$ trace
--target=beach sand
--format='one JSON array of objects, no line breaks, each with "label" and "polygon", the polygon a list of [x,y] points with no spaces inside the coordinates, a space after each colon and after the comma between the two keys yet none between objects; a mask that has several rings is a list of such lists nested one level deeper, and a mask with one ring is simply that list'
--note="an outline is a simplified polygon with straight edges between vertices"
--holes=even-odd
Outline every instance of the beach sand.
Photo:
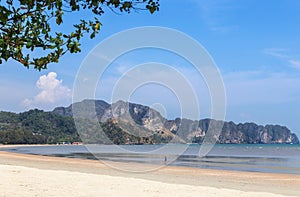
[{"label": "beach sand", "polygon": [[[20,154],[4,152],[0,151],[0,196],[104,196],[300,196],[300,175],[246,172],[214,170],[182,167],[168,166],[150,172],[140,173],[127,172],[114,169],[100,161],[96,160],[89,160],[31,155]],[[119,163],[113,166],[118,166],[122,169],[130,168],[143,169],[145,164],[127,163]]]}]

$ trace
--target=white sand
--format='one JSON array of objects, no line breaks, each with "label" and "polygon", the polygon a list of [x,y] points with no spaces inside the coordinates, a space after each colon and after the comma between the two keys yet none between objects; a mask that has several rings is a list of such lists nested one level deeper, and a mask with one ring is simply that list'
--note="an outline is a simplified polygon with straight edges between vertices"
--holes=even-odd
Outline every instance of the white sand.
[{"label": "white sand", "polygon": [[[117,170],[105,165],[102,161],[52,157],[11,153],[0,151],[0,197],[3,196],[256,196],[300,196],[300,175],[246,172],[202,169],[171,166],[164,167],[160,169],[146,173],[134,173]],[[130,169],[143,169],[146,164],[130,163],[117,163],[121,170],[130,167]]]},{"label": "white sand", "polygon": [[121,177],[77,172],[54,170],[49,170],[32,168],[20,166],[0,165],[1,182],[0,183],[0,196],[173,196],[253,196],[281,196],[273,194],[260,192],[246,192],[229,189],[222,189],[204,186],[196,186],[180,184],[172,184],[134,178]]}]

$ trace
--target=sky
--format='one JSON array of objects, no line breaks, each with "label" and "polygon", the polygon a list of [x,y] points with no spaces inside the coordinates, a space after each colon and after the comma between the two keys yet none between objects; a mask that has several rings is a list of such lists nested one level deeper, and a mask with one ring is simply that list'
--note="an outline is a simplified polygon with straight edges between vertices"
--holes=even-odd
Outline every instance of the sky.
[{"label": "sky", "polygon": [[[47,70],[37,71],[32,68],[28,69],[16,62],[12,61],[5,62],[0,65],[0,110],[7,111],[21,112],[33,108],[51,110],[57,106],[67,106],[71,104],[75,79],[83,61],[100,42],[119,32],[132,28],[147,26],[155,26],[171,28],[184,33],[197,41],[203,46],[213,59],[221,74],[224,84],[226,96],[226,113],[225,120],[237,122],[253,122],[264,125],[269,124],[277,124],[286,126],[300,136],[299,111],[300,113],[300,0],[281,0],[267,1],[249,0],[245,1],[237,0],[218,0],[214,1],[206,0],[160,0],[160,11],[152,15],[146,12],[136,12],[129,14],[116,14],[108,10],[100,19],[102,24],[100,33],[93,41],[87,38],[83,40],[81,53],[64,56],[59,63],[49,65]],[[200,118],[210,117],[212,104],[209,90],[202,76],[195,71],[192,64],[178,55],[158,49],[143,49],[130,52],[119,57],[111,64],[99,81],[95,94],[95,99],[103,99],[109,102],[114,85],[121,79],[123,74],[132,70],[138,65],[149,62],[159,62],[175,69],[183,75],[191,85],[198,99]],[[152,106],[169,118],[173,118],[182,116],[179,106],[182,102],[177,97],[175,92],[162,84],[144,84],[133,91],[131,96],[130,101]],[[66,30],[78,17],[67,17],[64,21]],[[169,77],[168,73],[161,72],[162,76]],[[177,83],[180,88],[182,83]]]}]

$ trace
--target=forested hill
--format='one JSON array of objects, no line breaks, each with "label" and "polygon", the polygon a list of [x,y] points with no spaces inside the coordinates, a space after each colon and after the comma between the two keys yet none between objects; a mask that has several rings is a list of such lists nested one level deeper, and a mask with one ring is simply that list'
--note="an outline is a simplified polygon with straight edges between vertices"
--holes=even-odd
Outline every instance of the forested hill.
[{"label": "forested hill", "polygon": [[[58,107],[51,112],[47,112],[37,109],[17,114],[10,112],[0,112],[0,143],[5,144],[49,144],[67,142],[78,142],[82,139],[84,143],[119,144],[151,144],[166,143],[170,142],[175,143],[201,143],[206,135],[210,125],[214,125],[223,123],[223,128],[220,135],[215,137],[217,143],[247,143],[252,144],[267,143],[275,143],[282,144],[291,143],[298,144],[299,141],[296,135],[290,131],[287,127],[278,125],[268,125],[264,126],[253,123],[242,123],[236,124],[232,122],[224,122],[209,119],[205,119],[198,121],[183,119],[168,120],[162,116],[156,111],[147,106],[120,101],[111,105],[103,101],[86,100],[71,105],[68,107]],[[79,136],[76,129],[72,115],[74,105],[85,116],[78,120],[87,126],[80,131],[81,139]],[[89,114],[91,118],[93,115],[86,106],[91,104],[95,105],[96,116],[105,134],[100,136],[98,129],[89,123]]]},{"label": "forested hill", "polygon": [[67,142],[78,141],[79,139],[72,117],[63,117],[50,112],[43,112],[45,111],[35,109],[22,113],[17,114],[9,112],[0,112],[0,143],[5,144],[51,144],[59,142]]}]

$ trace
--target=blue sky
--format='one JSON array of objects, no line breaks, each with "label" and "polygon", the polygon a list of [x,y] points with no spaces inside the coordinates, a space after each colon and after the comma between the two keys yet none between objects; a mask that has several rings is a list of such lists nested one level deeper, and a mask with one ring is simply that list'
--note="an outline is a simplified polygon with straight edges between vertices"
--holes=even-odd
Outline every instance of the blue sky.
[{"label": "blue sky", "polygon": [[[145,12],[117,15],[107,10],[101,19],[103,25],[100,33],[94,40],[84,39],[81,53],[63,57],[59,63],[50,65],[48,69],[41,72],[26,68],[15,62],[11,61],[0,65],[0,79],[1,87],[0,110],[21,112],[31,107],[36,107],[47,110],[51,110],[56,106],[66,106],[71,103],[73,84],[78,70],[83,60],[98,43],[116,33],[131,28],[145,26],[159,26],[172,28],[181,31],[195,39],[204,46],[213,58],[221,72],[226,90],[227,102],[226,120],[232,120],[236,122],[255,122],[259,124],[278,124],[285,125],[294,132],[300,134],[299,116],[300,106],[300,1],[294,0],[282,0],[266,1],[250,0],[246,1],[236,0],[218,0],[214,1],[204,0],[161,0],[160,11],[152,15]],[[117,59],[107,72],[104,79],[110,87],[122,73],[138,64],[152,61],[161,62],[172,66],[184,73],[191,83],[203,85],[194,85],[200,100],[201,117],[209,117],[210,110],[209,93],[203,82],[195,73],[189,63],[174,55],[156,50],[142,50],[127,54]],[[160,86],[151,85],[153,87],[147,87],[149,91],[137,91],[132,97],[132,101],[150,105],[160,102],[163,106],[165,114],[170,118],[180,116],[176,99],[172,99],[172,93]],[[96,96],[101,99],[108,99],[105,88],[99,87]],[[66,27],[73,22],[75,17],[64,20]],[[156,93],[164,91],[167,98],[163,99]]]}]

